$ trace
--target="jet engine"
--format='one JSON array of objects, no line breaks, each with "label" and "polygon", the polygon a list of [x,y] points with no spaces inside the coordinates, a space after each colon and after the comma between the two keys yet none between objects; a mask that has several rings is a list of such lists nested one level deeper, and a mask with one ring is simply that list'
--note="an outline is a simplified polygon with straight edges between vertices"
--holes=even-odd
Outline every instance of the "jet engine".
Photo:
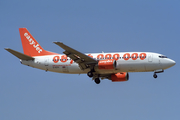
[{"label": "jet engine", "polygon": [[119,82],[128,81],[129,77],[129,74],[126,72],[120,72],[122,73],[111,74],[111,78],[112,82]]},{"label": "jet engine", "polygon": [[110,69],[108,70],[112,69],[116,69],[116,60],[108,59],[106,60],[100,60],[98,63],[98,69]]}]

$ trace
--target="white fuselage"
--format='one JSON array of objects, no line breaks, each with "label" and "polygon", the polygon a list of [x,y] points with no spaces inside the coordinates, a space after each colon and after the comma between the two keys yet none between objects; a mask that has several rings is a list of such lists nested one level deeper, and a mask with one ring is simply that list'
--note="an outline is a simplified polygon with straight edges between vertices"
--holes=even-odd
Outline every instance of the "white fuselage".
[{"label": "white fuselage", "polygon": [[[150,71],[163,70],[168,68],[174,65],[175,63],[176,62],[162,55],[157,53],[147,52],[121,52],[119,53],[99,53],[85,54],[97,60],[114,59],[116,60],[117,66],[116,64],[116,69],[111,70],[103,69],[105,70],[99,69],[98,70],[98,65],[96,68],[95,66],[95,71],[100,74],[114,73],[121,72],[146,72]],[[27,61],[25,60],[21,60],[21,63],[32,67],[48,71],[56,72],[60,73],[79,74],[86,73],[91,70],[89,69],[81,70],[78,64],[73,61],[69,58],[64,55],[49,55],[45,56],[41,56],[33,57],[36,59]]]}]

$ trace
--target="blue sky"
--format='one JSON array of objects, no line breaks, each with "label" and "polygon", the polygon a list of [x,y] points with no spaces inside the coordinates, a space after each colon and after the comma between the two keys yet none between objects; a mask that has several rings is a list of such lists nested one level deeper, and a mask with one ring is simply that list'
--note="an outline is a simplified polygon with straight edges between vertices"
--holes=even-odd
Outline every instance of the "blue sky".
[{"label": "blue sky", "polygon": [[[158,1],[143,0],[131,1],[121,1],[93,0],[89,1],[85,0],[70,1],[54,0],[49,1],[47,0],[5,0],[0,2],[0,21],[1,25],[0,30],[0,49],[1,58],[0,81],[0,120],[27,120],[38,119],[47,120],[51,119],[58,120],[90,120],[94,119],[103,120],[117,120],[121,119],[126,120],[161,120],[179,120],[180,98],[179,60],[180,28],[180,2],[177,0],[172,1],[168,0]],[[18,59],[3,49],[8,47],[18,51],[23,52],[18,28],[26,27],[41,45],[44,49],[62,54],[62,49],[53,43],[55,41],[60,41],[84,53],[103,52],[145,51],[161,53],[176,61],[176,65],[162,73],[158,74],[158,78],[154,80],[152,72],[144,73],[130,73],[130,79],[126,82],[117,82],[113,83],[108,80],[103,80],[98,86],[86,75],[76,75],[47,72],[33,68],[21,65]]]}]

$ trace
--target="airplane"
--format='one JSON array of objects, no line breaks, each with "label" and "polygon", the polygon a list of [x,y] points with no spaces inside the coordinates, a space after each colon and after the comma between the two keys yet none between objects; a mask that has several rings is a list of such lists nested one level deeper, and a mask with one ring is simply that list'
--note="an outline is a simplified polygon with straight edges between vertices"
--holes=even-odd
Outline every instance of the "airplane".
[{"label": "airplane", "polygon": [[24,65],[30,66],[34,68],[37,68],[42,70],[60,73],[77,74],[85,74],[94,80],[97,85],[104,79],[108,79],[114,82],[121,82],[129,80],[129,72],[154,72],[153,77],[157,79],[157,73],[162,73],[166,69],[170,68],[176,64],[176,62],[168,58],[164,55],[158,53],[148,52],[125,52],[103,53],[105,52],[99,53],[92,53],[84,54],[68,46],[61,42],[53,42],[58,46],[65,50],[62,54],[51,52],[44,50],[40,45],[34,38],[26,28],[19,28],[20,36],[24,53],[24,54],[9,48],[4,48],[9,52],[21,60],[19,61]]}]

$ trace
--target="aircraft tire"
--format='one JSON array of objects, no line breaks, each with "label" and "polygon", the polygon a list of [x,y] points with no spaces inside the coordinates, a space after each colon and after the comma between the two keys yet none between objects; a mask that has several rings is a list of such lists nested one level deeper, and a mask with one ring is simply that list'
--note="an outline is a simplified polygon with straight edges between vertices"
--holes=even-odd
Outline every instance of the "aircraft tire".
[{"label": "aircraft tire", "polygon": [[156,78],[157,78],[157,75],[154,73],[153,77]]},{"label": "aircraft tire", "polygon": [[101,82],[99,78],[97,78],[94,80],[96,84],[99,84]]},{"label": "aircraft tire", "polygon": [[93,73],[91,71],[86,74],[90,77],[93,77]]}]

